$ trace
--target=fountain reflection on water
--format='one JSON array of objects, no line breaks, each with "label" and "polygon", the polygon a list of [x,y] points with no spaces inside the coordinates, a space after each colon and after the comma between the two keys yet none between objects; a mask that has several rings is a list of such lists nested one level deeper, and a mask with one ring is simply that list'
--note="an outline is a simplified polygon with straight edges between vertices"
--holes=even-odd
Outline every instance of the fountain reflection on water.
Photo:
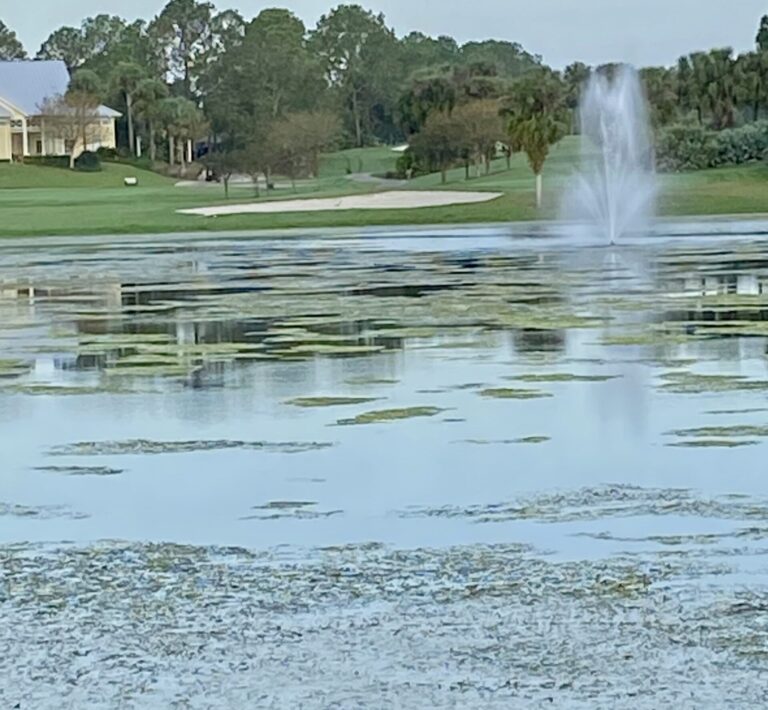
[{"label": "fountain reflection on water", "polygon": [[601,72],[595,72],[586,87],[581,101],[580,118],[582,141],[581,166],[566,194],[564,205],[564,218],[586,226],[594,233],[595,229],[612,244],[628,233],[638,233],[647,230],[655,210],[656,187],[650,126],[646,99],[637,71],[628,66],[620,66],[612,78]]}]

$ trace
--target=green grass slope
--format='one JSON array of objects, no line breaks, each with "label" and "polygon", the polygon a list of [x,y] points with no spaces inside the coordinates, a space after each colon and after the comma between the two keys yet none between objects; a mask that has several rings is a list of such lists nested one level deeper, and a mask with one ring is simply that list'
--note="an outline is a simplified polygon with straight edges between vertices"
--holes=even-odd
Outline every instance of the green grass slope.
[{"label": "green grass slope", "polygon": [[[560,193],[578,161],[579,140],[570,137],[554,148],[545,168],[545,203],[541,212],[534,209],[534,180],[524,156],[514,156],[509,171],[504,160],[495,161],[489,174],[483,173],[466,181],[463,167],[450,171],[446,186],[436,174],[413,179],[407,189],[441,189],[493,191],[503,193],[499,199],[480,204],[401,210],[352,210],[333,212],[242,215],[208,218],[176,214],[179,209],[226,203],[221,186],[211,185],[177,187],[174,180],[124,165],[107,164],[101,173],[78,173],[58,168],[0,164],[0,236],[22,236],[147,233],[329,227],[362,227],[375,225],[501,222],[556,217]],[[666,216],[768,213],[768,166],[758,164],[662,177],[660,211]],[[366,172],[386,172],[398,157],[388,147],[344,151],[324,157],[320,179],[298,182],[295,190],[281,181],[281,188],[259,199],[290,199],[300,195],[322,197],[381,190],[375,183],[361,183],[347,178],[346,166],[350,160],[356,172],[360,160]],[[250,187],[233,188],[230,202],[243,202],[255,199]],[[139,187],[126,188],[122,179],[128,175],[139,177]]]}]

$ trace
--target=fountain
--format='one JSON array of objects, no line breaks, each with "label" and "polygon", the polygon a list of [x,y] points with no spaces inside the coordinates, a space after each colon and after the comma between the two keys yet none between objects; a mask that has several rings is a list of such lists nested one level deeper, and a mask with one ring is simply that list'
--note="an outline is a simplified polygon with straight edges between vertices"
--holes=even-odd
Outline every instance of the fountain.
[{"label": "fountain", "polygon": [[611,79],[603,72],[595,72],[584,89],[580,109],[580,124],[582,137],[581,166],[565,194],[563,217],[600,232],[612,245],[625,234],[641,232],[647,229],[655,209],[656,186],[650,126],[645,95],[637,71],[628,66],[619,66]]}]

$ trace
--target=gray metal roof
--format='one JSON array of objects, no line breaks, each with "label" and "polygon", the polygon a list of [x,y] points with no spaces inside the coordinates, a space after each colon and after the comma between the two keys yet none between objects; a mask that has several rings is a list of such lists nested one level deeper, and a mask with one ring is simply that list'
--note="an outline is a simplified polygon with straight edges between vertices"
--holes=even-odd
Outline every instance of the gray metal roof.
[{"label": "gray metal roof", "polygon": [[[40,107],[46,99],[66,93],[71,78],[63,61],[0,61],[0,97],[29,116],[37,115]],[[119,117],[120,113],[103,106],[100,112],[104,117]]]}]

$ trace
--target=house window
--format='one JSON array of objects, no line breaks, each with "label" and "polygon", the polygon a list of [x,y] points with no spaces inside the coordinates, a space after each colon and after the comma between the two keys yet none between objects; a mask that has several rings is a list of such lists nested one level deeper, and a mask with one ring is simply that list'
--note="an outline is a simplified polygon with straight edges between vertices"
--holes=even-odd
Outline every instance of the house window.
[{"label": "house window", "polygon": [[73,152],[75,145],[75,141],[73,140],[69,139],[65,140],[65,154],[69,155]]},{"label": "house window", "polygon": [[12,120],[11,123],[11,127],[19,129],[23,128],[23,121],[19,120]]},{"label": "house window", "polygon": [[42,155],[43,153],[43,143],[41,140],[37,140],[36,143],[36,151],[38,155]]}]

